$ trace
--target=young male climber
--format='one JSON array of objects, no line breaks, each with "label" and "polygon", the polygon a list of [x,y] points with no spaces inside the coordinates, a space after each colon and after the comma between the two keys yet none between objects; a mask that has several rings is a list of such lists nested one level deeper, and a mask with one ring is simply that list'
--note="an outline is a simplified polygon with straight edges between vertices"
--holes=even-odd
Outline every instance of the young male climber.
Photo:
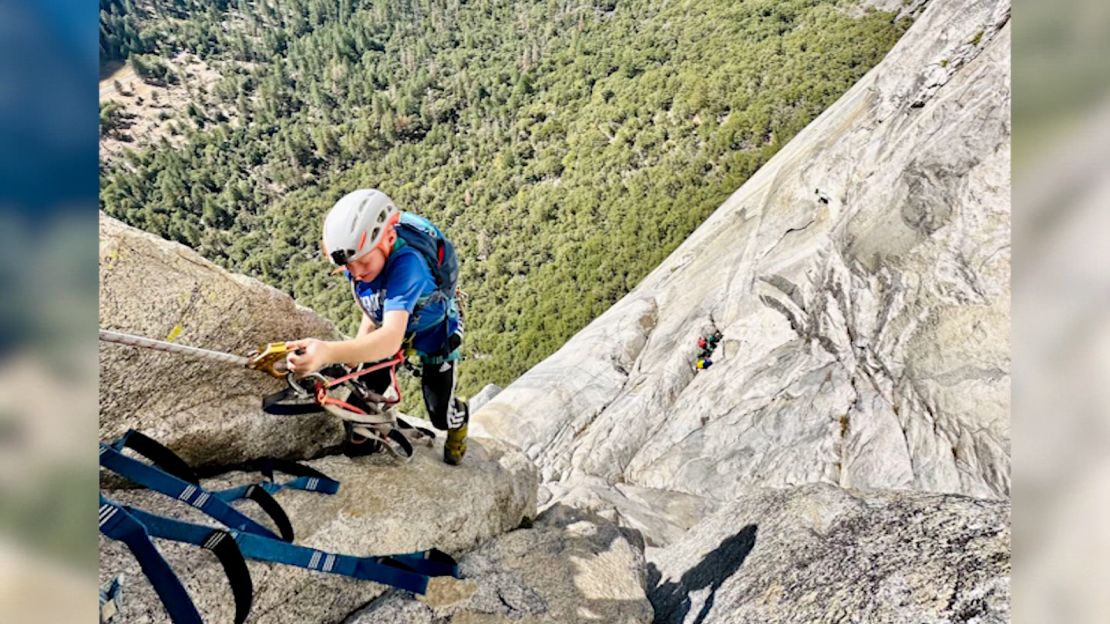
[{"label": "young male climber", "polygon": [[[443,461],[457,466],[465,454],[469,413],[467,404],[454,396],[462,331],[455,295],[457,264],[453,248],[438,228],[419,216],[399,211],[387,194],[375,189],[359,189],[339,199],[325,218],[323,229],[323,251],[332,263],[343,268],[363,314],[357,335],[350,340],[330,341],[308,338],[287,342],[288,349],[301,351],[287,356],[288,367],[297,374],[309,374],[332,364],[373,362],[394,356],[403,347],[420,358],[423,400],[434,427],[447,432]],[[374,392],[384,393],[392,380],[388,368],[361,377]],[[371,443],[348,429],[349,443],[371,448]]]}]

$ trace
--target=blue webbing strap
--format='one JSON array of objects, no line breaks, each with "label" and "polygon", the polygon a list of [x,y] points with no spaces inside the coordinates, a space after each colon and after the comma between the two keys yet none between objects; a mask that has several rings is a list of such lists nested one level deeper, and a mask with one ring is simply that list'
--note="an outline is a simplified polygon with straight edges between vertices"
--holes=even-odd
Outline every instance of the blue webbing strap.
[{"label": "blue webbing strap", "polygon": [[[236,509],[221,499],[197,485],[186,482],[157,468],[126,456],[114,446],[101,443],[99,451],[100,465],[148,488],[178,499],[196,508],[232,529],[277,538],[273,532]],[[286,541],[293,541],[292,528],[282,509],[265,489],[257,486],[249,486],[244,494],[259,503],[275,522]]]},{"label": "blue webbing strap", "polygon": [[[187,476],[174,460],[191,473],[191,469],[170,450],[132,430],[129,435],[112,445],[100,444],[101,465],[145,486],[185,501],[228,526],[238,528],[230,532],[243,556],[264,561],[280,563],[372,581],[419,593],[425,593],[429,576],[459,576],[458,566],[454,559],[437,549],[388,556],[362,557],[334,554],[294,545],[277,540],[272,532],[243,515],[225,502],[246,497],[256,500],[266,508],[272,504],[276,512],[267,509],[280,527],[289,523],[271,494],[287,487],[329,493],[338,491],[339,483],[312,468],[283,460],[262,460],[257,464],[267,478],[272,479],[274,469],[298,477],[286,483],[267,482],[233,488],[219,492],[208,492],[160,469],[122,455],[118,448],[125,445],[139,452],[154,450],[152,462],[171,456],[159,464],[175,466],[175,472]],[[150,535],[202,545],[211,536],[212,528],[158,516],[132,507],[123,507],[141,521]],[[134,435],[143,440],[138,450],[132,443]],[[285,542],[292,542],[291,526]]]},{"label": "blue webbing strap", "polygon": [[125,448],[130,448],[167,473],[194,485],[199,485],[199,478],[187,463],[171,450],[155,440],[133,429],[129,429],[121,438],[111,445],[121,451]]},{"label": "blue webbing strap", "polygon": [[[121,505],[100,495],[99,521],[100,531],[110,538],[124,542],[133,553],[171,617],[175,624],[201,622],[200,616],[179,579],[149,539],[152,534],[135,513],[135,509]],[[229,580],[236,606],[235,623],[242,624],[249,614],[253,600],[253,584],[244,558],[231,534],[225,530],[198,526],[197,541],[191,542],[213,552],[220,562]],[[185,541],[170,535],[154,535],[176,541]],[[118,583],[108,590],[118,592]]]},{"label": "blue webbing strap", "polygon": [[144,574],[149,580],[175,624],[202,624],[202,620],[191,599],[174,572],[152,543],[148,534],[140,522],[114,504],[101,497],[99,515],[99,526],[100,532],[112,539],[124,542],[138,561]]},{"label": "blue webbing strap", "polygon": [[274,481],[274,471],[279,471],[299,478],[283,484],[283,487],[333,494],[339,490],[339,482],[312,468],[292,461],[272,458],[257,461],[258,468],[268,480]]},{"label": "blue webbing strap", "polygon": [[[151,533],[135,515],[133,508],[107,499],[100,494],[100,530],[103,534],[127,544],[150,581],[174,623],[183,622],[201,622],[200,615],[178,577],[150,540]],[[212,552],[220,562],[231,586],[231,592],[235,599],[235,624],[242,624],[251,612],[251,605],[254,600],[254,587],[251,581],[251,574],[231,533],[208,526],[201,526],[198,541],[192,542]],[[171,535],[154,535],[165,539],[182,542]],[[119,584],[114,584],[109,590],[109,598],[113,590],[119,593]],[[179,615],[185,619],[179,621]]]},{"label": "blue webbing strap", "polygon": [[[154,466],[170,476],[190,484],[199,489],[199,480],[190,466],[170,449],[151,438],[131,428],[121,438],[110,445],[116,452],[128,447],[150,461]],[[249,499],[255,501],[271,519],[278,528],[282,539],[292,542],[294,538],[293,529],[284,511],[272,497],[270,492],[264,488],[248,486],[236,498]],[[230,526],[234,526],[218,516],[212,516]],[[305,466],[303,470],[311,470]]]},{"label": "blue webbing strap", "polygon": [[[293,489],[316,492],[327,494],[336,494],[340,486],[339,482],[316,470],[292,461],[277,459],[262,459],[252,464],[259,469],[267,480],[256,485],[272,495],[283,489]],[[245,485],[214,492],[212,494],[227,502],[243,498],[251,485]],[[274,470],[295,476],[292,480],[282,483],[274,482]]]},{"label": "blue webbing strap", "polygon": [[[284,564],[376,582],[420,594],[426,593],[429,576],[458,576],[458,566],[450,556],[438,550],[380,557],[361,557],[335,554],[282,542],[274,539],[247,533],[231,532],[245,557],[262,561]],[[127,508],[154,536],[188,542],[197,543],[210,528],[152,514],[133,508]]]},{"label": "blue webbing strap", "polygon": [[434,548],[429,550],[403,554],[390,555],[386,557],[392,563],[398,563],[415,570],[427,576],[448,576],[459,578],[459,568],[457,562],[449,554]]}]

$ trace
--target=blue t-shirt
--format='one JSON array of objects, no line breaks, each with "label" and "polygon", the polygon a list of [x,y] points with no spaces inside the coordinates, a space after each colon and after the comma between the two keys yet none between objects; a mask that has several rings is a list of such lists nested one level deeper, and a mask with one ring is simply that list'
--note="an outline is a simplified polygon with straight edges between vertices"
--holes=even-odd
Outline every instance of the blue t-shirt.
[{"label": "blue t-shirt", "polygon": [[437,290],[435,280],[426,261],[418,251],[398,240],[384,269],[376,278],[368,282],[357,281],[347,272],[356,298],[361,308],[372,321],[380,327],[386,312],[404,310],[410,314],[405,332],[406,338],[412,337],[412,346],[424,354],[437,354],[443,349],[449,336],[458,329],[458,316],[454,300],[444,301],[433,297]]}]

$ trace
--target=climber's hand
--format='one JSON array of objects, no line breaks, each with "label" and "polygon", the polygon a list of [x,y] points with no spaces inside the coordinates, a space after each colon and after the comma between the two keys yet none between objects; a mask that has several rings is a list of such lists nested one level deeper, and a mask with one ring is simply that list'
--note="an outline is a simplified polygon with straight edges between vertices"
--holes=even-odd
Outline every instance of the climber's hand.
[{"label": "climber's hand", "polygon": [[305,375],[317,371],[331,363],[330,356],[330,346],[328,342],[313,338],[286,342],[286,346],[291,351],[287,357],[287,364],[290,370],[299,375]]}]

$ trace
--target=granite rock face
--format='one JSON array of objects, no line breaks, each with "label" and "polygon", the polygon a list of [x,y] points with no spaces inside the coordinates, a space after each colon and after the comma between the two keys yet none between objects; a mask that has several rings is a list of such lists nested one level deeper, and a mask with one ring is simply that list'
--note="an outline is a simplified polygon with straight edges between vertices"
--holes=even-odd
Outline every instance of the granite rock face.
[{"label": "granite rock face", "polygon": [[[410,552],[435,547],[456,556],[515,528],[536,514],[536,473],[534,465],[516,449],[490,440],[472,443],[465,463],[457,467],[444,464],[436,451],[420,447],[411,463],[401,465],[382,455],[352,459],[337,455],[304,463],[340,481],[340,490],[335,496],[287,489],[274,495],[288,515],[296,532],[294,543],[331,552],[363,556]],[[247,560],[254,587],[254,602],[249,621],[278,624],[338,622],[390,588],[378,584],[299,568]],[[235,605],[221,566],[208,552],[198,547],[158,539],[158,547],[184,583],[205,622],[231,622]],[[125,545],[100,536],[100,569],[101,584],[121,572],[126,576],[120,621],[132,624],[169,621],[168,615]],[[188,506],[146,489],[107,491],[107,497],[158,514],[210,525],[211,519]],[[231,473],[201,482],[210,491],[258,480],[258,474]],[[250,502],[236,505],[243,511],[269,524]]]},{"label": "granite rock face", "polygon": [[476,412],[498,394],[503,389],[495,384],[487,384],[476,394],[469,398],[468,402],[471,413]]},{"label": "granite rock face", "polygon": [[831,622],[945,623],[950,622],[1009,623],[1010,531],[1010,503],[959,496],[901,491],[857,493],[822,484],[783,489],[764,489],[739,497],[692,529],[683,539],[654,554],[650,594],[658,624],[697,623],[761,624]]},{"label": "granite rock face", "polygon": [[[1010,217],[1010,3],[1005,0],[934,0],[887,57],[744,184],[690,238],[622,300],[474,414],[474,432],[514,442],[539,464],[545,490],[540,500],[553,500],[592,479],[728,501],[753,487],[827,483],[849,488],[903,488],[1003,499],[1010,493],[1009,221]],[[696,339],[717,330],[724,334],[711,369],[695,372]]]},{"label": "granite rock face", "polygon": [[677,539],[720,505],[718,500],[669,490],[662,490],[622,483],[610,484],[597,477],[585,477],[568,484],[556,482],[545,484],[540,493],[542,497],[539,501],[541,510],[564,505],[588,511],[619,525],[640,531],[643,535],[648,548],[658,547]]},{"label": "granite rock face", "polygon": [[[325,416],[274,417],[261,411],[261,397],[281,389],[284,383],[259,372],[226,364],[111,343],[100,342],[100,440],[113,440],[132,427],[169,445],[193,465],[230,464],[263,456],[308,457],[342,440],[342,426]],[[248,277],[227,272],[186,247],[138,230],[100,213],[100,328],[219,351],[246,354],[263,343],[307,337],[338,338],[332,324],[277,290]]]},{"label": "granite rock face", "polygon": [[647,624],[653,621],[653,611],[643,584],[646,574],[642,540],[638,532],[619,528],[604,519],[560,504],[541,514],[532,528],[516,530],[487,542],[459,562],[464,581],[443,580],[421,601],[408,600],[397,591],[347,620],[348,624],[369,624],[401,622],[412,624],[460,624],[478,622],[489,624],[520,622],[562,624],[601,622],[617,624]]}]

